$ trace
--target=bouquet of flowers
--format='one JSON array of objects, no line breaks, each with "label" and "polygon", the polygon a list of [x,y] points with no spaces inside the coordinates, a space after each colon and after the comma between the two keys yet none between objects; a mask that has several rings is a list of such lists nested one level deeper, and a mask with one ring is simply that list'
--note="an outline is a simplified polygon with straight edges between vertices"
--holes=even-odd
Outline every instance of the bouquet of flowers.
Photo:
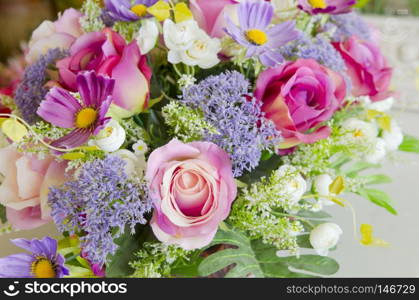
[{"label": "bouquet of flowers", "polygon": [[[162,0],[85,0],[81,10],[69,9],[61,13],[55,22],[45,21],[34,31],[25,51],[26,66],[23,73],[1,97],[0,193],[2,232],[32,229],[52,221],[62,236],[56,239],[16,239],[11,242],[29,252],[0,258],[0,277],[303,277],[332,275],[338,271],[338,263],[327,254],[336,247],[343,232],[338,224],[332,223],[324,208],[331,205],[353,208],[344,194],[357,194],[393,214],[397,214],[388,195],[372,186],[391,181],[387,175],[363,175],[363,171],[379,167],[383,160],[394,157],[398,150],[419,153],[419,140],[404,134],[389,112],[397,96],[390,88],[392,70],[378,47],[378,33],[355,12],[356,0],[192,0],[188,1]],[[386,246],[386,242],[374,236],[372,225],[354,224],[357,241],[366,246]]]}]

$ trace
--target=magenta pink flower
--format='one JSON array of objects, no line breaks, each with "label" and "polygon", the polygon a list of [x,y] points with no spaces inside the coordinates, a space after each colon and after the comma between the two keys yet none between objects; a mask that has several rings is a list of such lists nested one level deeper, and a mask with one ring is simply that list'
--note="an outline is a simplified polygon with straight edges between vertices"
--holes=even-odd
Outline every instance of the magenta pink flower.
[{"label": "magenta pink flower", "polygon": [[82,145],[87,142],[90,137],[99,133],[110,119],[106,114],[112,102],[112,94],[115,82],[114,80],[100,75],[98,77],[93,70],[89,72],[81,73],[77,76],[77,88],[81,97],[80,101],[63,88],[56,87],[52,88],[46,96],[46,100],[41,103],[37,113],[45,120],[59,127],[64,128],[74,129],[72,132],[60,139],[53,142],[52,145],[58,147],[64,147],[73,148]]},{"label": "magenta pink flower", "polygon": [[233,202],[237,193],[237,187],[232,174],[232,164],[226,152],[213,143],[205,142],[194,142],[185,144],[177,140],[173,140],[164,146],[155,150],[149,157],[147,168],[146,177],[150,183],[150,190],[155,210],[151,223],[154,234],[160,241],[170,244],[177,244],[186,249],[192,249],[204,247],[210,243],[216,233],[219,223],[228,217]]},{"label": "magenta pink flower", "polygon": [[37,159],[35,155],[24,154],[20,153],[11,145],[5,148],[0,149],[0,174],[4,176],[4,180],[0,186],[0,203],[6,207],[7,217],[8,221],[17,229],[26,230],[35,228],[45,224],[51,221],[50,208],[48,205],[48,192],[49,188],[55,185],[60,185],[65,182],[65,171],[67,164],[63,162],[57,163],[51,155],[41,160]]},{"label": "magenta pink flower", "polygon": [[193,14],[194,18],[198,23],[201,28],[206,31],[209,36],[220,38],[226,35],[224,29],[226,26],[226,16],[234,17],[237,8],[236,7],[239,1],[233,0],[190,0],[190,7]]},{"label": "magenta pink flower", "polygon": [[298,8],[312,15],[319,14],[319,13],[338,14],[348,13],[352,10],[352,6],[356,4],[357,0],[298,0]]},{"label": "magenta pink flower", "polygon": [[273,121],[285,140],[280,146],[281,149],[287,149],[295,146],[301,143],[313,143],[330,135],[330,128],[326,126],[317,127],[322,123],[330,119],[334,113],[341,105],[346,95],[346,85],[341,75],[321,65],[314,60],[310,59],[300,59],[295,62],[289,62],[276,68],[268,69],[260,74],[256,84],[255,96],[258,100],[263,102],[262,109],[265,113],[265,117]]},{"label": "magenta pink flower", "polygon": [[107,75],[116,81],[115,88],[113,94],[113,103],[118,106],[132,113],[138,113],[143,111],[147,106],[150,91],[149,84],[151,76],[151,70],[147,64],[147,60],[145,56],[141,55],[140,49],[135,41],[127,45],[124,39],[117,33],[108,28],[100,32],[92,32],[84,35],[77,39],[70,49],[70,57],[63,59],[57,63],[59,70],[61,84],[66,88],[72,91],[77,91],[76,77],[79,72],[87,70],[93,70],[98,74]]},{"label": "magenta pink flower", "polygon": [[379,101],[390,97],[393,93],[389,89],[393,72],[393,69],[388,64],[386,59],[382,54],[378,45],[372,42],[364,41],[354,36],[345,41],[338,43],[334,43],[334,46],[342,56],[345,62],[347,69],[347,73],[350,77],[352,81],[352,94],[355,96],[369,96],[374,101]]}]

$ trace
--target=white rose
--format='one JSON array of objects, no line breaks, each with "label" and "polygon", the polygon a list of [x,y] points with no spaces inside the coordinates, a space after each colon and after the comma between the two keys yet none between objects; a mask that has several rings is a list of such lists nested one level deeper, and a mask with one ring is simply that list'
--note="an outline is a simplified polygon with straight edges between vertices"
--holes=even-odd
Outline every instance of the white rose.
[{"label": "white rose", "polygon": [[378,130],[377,125],[373,123],[369,123],[355,118],[350,118],[343,123],[343,127],[351,132],[355,138],[365,138],[370,140],[374,140],[377,136],[378,134]]},{"label": "white rose", "polygon": [[392,97],[387,98],[387,99],[375,102],[370,103],[367,107],[369,109],[378,111],[383,112],[389,111],[392,107],[394,103],[395,99]]},{"label": "white rose", "polygon": [[159,35],[159,30],[157,25],[154,19],[144,19],[144,20],[136,38],[137,44],[138,44],[142,54],[146,54],[152,50],[155,46]]},{"label": "white rose", "polygon": [[96,137],[95,139],[90,141],[90,144],[95,145],[104,151],[109,152],[113,152],[119,149],[124,143],[126,138],[126,134],[124,128],[115,120],[111,120],[106,126]]},{"label": "white rose", "polygon": [[310,242],[313,247],[318,254],[323,256],[327,256],[330,249],[336,246],[340,238],[343,233],[342,229],[336,224],[332,223],[324,223],[319,225],[312,230],[310,234]]},{"label": "white rose", "polygon": [[296,168],[290,165],[283,165],[277,171],[279,176],[287,179],[286,187],[283,192],[282,196],[288,197],[289,204],[295,204],[301,200],[302,196],[306,193],[307,189],[307,183],[305,179],[296,171]]},{"label": "white rose", "polygon": [[196,38],[197,36],[197,32],[200,30],[198,24],[193,20],[189,20],[179,23],[174,23],[171,19],[166,19],[163,25],[163,34],[165,43],[167,47],[171,50],[176,51],[180,51],[188,49]]},{"label": "white rose", "polygon": [[[322,196],[329,196],[330,192],[329,188],[330,186],[333,182],[333,180],[330,175],[326,174],[324,174],[317,176],[314,180],[314,185],[316,193],[317,193]],[[327,206],[335,204],[333,203],[335,202],[329,200],[329,199],[324,197],[320,197],[320,200],[322,204]]]},{"label": "white rose", "polygon": [[137,175],[138,176],[143,177],[144,173],[146,169],[146,163],[145,156],[138,156],[133,153],[130,151],[125,149],[121,149],[113,153],[113,154],[118,156],[126,162],[126,164],[125,171],[128,176],[133,176]]},{"label": "white rose", "polygon": [[364,157],[365,161],[369,163],[376,164],[383,160],[388,152],[386,150],[387,146],[385,142],[382,138],[378,138],[374,144],[373,148],[369,154],[368,154]]},{"label": "white rose", "polygon": [[389,151],[394,151],[398,150],[400,145],[402,144],[404,136],[402,131],[400,127],[397,123],[396,121],[392,120],[391,125],[391,130],[389,131],[384,130],[383,133],[382,137],[386,145],[386,149]]}]

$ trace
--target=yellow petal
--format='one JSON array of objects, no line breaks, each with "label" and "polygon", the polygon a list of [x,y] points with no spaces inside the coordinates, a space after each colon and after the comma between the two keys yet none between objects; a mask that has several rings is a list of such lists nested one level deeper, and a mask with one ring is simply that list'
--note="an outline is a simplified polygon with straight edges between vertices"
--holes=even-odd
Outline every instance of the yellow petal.
[{"label": "yellow petal", "polygon": [[375,246],[382,247],[389,246],[389,243],[383,240],[374,237],[373,234],[373,226],[369,224],[362,224],[360,228],[361,235],[361,239],[360,242],[362,245],[369,246]]},{"label": "yellow petal", "polygon": [[67,160],[75,160],[80,159],[85,157],[85,153],[81,152],[74,152],[70,153],[67,153],[61,156],[62,159]]},{"label": "yellow petal", "polygon": [[175,22],[178,23],[192,19],[193,17],[192,13],[188,7],[185,3],[180,3],[176,4],[174,11]]},{"label": "yellow petal", "polygon": [[147,9],[147,12],[155,17],[160,22],[161,22],[169,18],[170,18],[170,6],[167,2],[160,0],[155,4]]},{"label": "yellow petal", "polygon": [[330,200],[335,203],[342,207],[345,207],[345,203],[344,205],[343,201],[336,197],[331,197]]},{"label": "yellow petal", "polygon": [[384,131],[390,132],[391,130],[391,125],[392,119],[389,115],[385,114],[382,117],[378,118],[378,120],[377,121],[381,129],[386,130]]},{"label": "yellow petal", "polygon": [[345,187],[345,182],[343,177],[342,176],[338,176],[332,183],[331,185],[330,183],[329,189],[330,193],[335,194],[333,195],[338,195],[342,193],[344,191]]},{"label": "yellow petal", "polygon": [[2,130],[5,135],[13,141],[15,142],[19,142],[22,138],[28,134],[28,131],[25,126],[15,119],[11,118],[2,122],[1,127]]}]

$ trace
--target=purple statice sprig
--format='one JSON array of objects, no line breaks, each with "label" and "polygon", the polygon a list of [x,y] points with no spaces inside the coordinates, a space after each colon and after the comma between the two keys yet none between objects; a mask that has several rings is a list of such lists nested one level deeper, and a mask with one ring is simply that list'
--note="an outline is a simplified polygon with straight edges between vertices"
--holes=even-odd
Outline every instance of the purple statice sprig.
[{"label": "purple statice sprig", "polygon": [[249,92],[249,83],[243,75],[235,71],[228,71],[219,75],[209,77],[197,84],[191,86],[183,91],[183,95],[181,101],[192,108],[202,110],[205,120],[217,130],[217,132],[204,132],[204,139],[216,144],[226,151],[230,156],[233,166],[233,175],[237,177],[241,176],[244,171],[250,171],[258,166],[263,149],[271,149],[278,144],[281,139],[280,133],[276,130],[275,125],[264,117],[264,113],[261,110],[261,105]]},{"label": "purple statice sprig", "polygon": [[35,123],[40,118],[37,114],[37,109],[47,93],[49,88],[45,87],[48,77],[47,72],[48,68],[58,60],[67,56],[68,52],[59,48],[51,49],[45,54],[41,56],[36,62],[26,68],[23,79],[16,90],[14,99],[17,107],[22,115],[24,120],[31,124]]},{"label": "purple statice sprig", "polygon": [[109,254],[114,254],[117,248],[114,239],[122,235],[127,225],[133,235],[136,224],[143,224],[147,222],[145,216],[151,209],[151,201],[148,194],[148,184],[131,180],[125,172],[126,162],[117,156],[110,155],[102,160],[96,160],[85,164],[81,169],[76,180],[70,181],[61,186],[50,188],[48,200],[52,210],[52,217],[60,232],[68,232],[72,234],[80,234],[81,245],[84,255],[90,262],[101,265],[105,263]]},{"label": "purple statice sprig", "polygon": [[370,40],[372,35],[371,28],[368,24],[359,14],[355,12],[351,12],[351,13],[339,15],[334,15],[330,17],[329,22],[326,23],[323,30],[333,32],[332,37],[333,41],[338,42],[344,41],[354,35],[364,40]]}]

